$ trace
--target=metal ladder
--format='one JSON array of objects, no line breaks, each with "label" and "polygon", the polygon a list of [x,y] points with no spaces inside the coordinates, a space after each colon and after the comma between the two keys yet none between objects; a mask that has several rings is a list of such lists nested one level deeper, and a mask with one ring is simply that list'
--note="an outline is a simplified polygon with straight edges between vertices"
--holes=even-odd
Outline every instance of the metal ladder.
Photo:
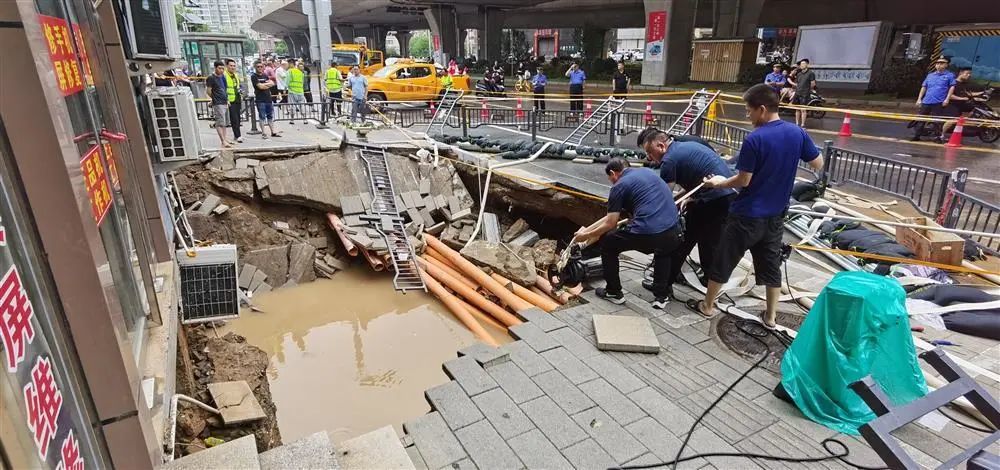
[{"label": "metal ladder", "polygon": [[415,258],[415,254],[407,236],[403,222],[396,205],[395,192],[387,164],[385,149],[361,148],[360,155],[367,168],[372,196],[370,213],[381,220],[373,221],[375,228],[385,241],[390,254],[395,272],[393,282],[396,290],[404,292],[411,290],[422,290],[426,292],[426,287],[422,278]]},{"label": "metal ladder", "polygon": [[665,132],[671,135],[685,135],[689,134],[696,123],[703,116],[710,106],[717,98],[720,92],[719,91],[712,93],[703,89],[694,93],[690,99],[687,107],[684,111]]},{"label": "metal ladder", "polygon": [[613,112],[617,111],[623,107],[625,103],[624,99],[620,100],[613,97],[609,97],[597,107],[588,118],[583,121],[562,143],[566,145],[579,146],[583,143],[583,140],[603,122],[611,116]]},{"label": "metal ladder", "polygon": [[460,101],[464,93],[462,90],[452,89],[447,89],[442,96],[434,115],[428,125],[426,132],[429,133],[436,124],[439,128],[439,133],[444,134],[443,127],[447,122],[456,103]]}]

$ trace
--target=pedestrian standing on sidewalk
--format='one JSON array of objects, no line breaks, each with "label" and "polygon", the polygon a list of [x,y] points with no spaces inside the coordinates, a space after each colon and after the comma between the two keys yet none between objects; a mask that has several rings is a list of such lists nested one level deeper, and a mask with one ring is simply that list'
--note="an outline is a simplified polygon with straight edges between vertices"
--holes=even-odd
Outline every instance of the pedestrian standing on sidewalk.
[{"label": "pedestrian standing on sidewalk", "polygon": [[625,99],[631,90],[631,80],[625,72],[625,66],[624,62],[619,62],[616,71],[613,75],[612,79],[613,97],[621,99]]},{"label": "pedestrian standing on sidewalk", "polygon": [[[608,200],[608,214],[589,226],[578,230],[574,236],[573,242],[589,242],[599,239],[598,246],[601,253],[603,274],[607,285],[594,291],[597,296],[619,305],[625,302],[619,271],[619,255],[623,252],[633,250],[653,254],[654,306],[659,304],[661,309],[666,303],[667,290],[666,277],[668,273],[671,254],[680,244],[682,237],[678,214],[669,186],[652,170],[647,168],[632,168],[624,158],[616,157],[610,160],[604,169],[612,186]],[[618,223],[623,217],[623,213],[629,214],[629,224],[623,228],[617,228]]]},{"label": "pedestrian standing on sidewalk", "polygon": [[[713,264],[730,204],[737,193],[734,189],[702,189],[680,203],[679,211],[684,214],[685,222],[683,242],[671,256],[670,270],[666,280],[668,297],[673,297],[673,287],[688,256],[697,243],[700,264],[704,273]],[[655,166],[659,167],[660,177],[668,184],[676,183],[687,192],[692,191],[708,177],[715,174],[728,178],[735,174],[712,148],[696,141],[682,142],[662,131],[656,129],[651,132],[646,132],[641,146]],[[653,288],[651,280],[643,280],[642,285],[649,290]],[[662,304],[654,304],[653,308],[663,308]]]},{"label": "pedestrian standing on sidewalk", "polygon": [[775,92],[780,94],[781,90],[785,85],[788,79],[783,71],[782,63],[775,62],[772,67],[772,72],[765,76],[764,83],[772,88]]},{"label": "pedestrian standing on sidewalk", "polygon": [[351,121],[357,123],[363,123],[368,89],[368,80],[361,74],[358,66],[353,66],[348,81],[348,85],[351,90],[352,100]]},{"label": "pedestrian standing on sidewalk", "polygon": [[532,83],[534,96],[534,111],[546,111],[545,90],[547,83],[547,78],[542,68],[538,66],[536,73],[532,79]]},{"label": "pedestrian standing on sidewalk", "polygon": [[331,61],[330,67],[327,69],[324,84],[324,89],[329,102],[329,111],[332,117],[341,115],[341,102],[343,98],[342,94],[343,78],[341,73],[336,66],[336,61]]},{"label": "pedestrian standing on sidewalk", "polygon": [[304,59],[299,63],[302,64],[302,70],[304,74],[304,93],[306,102],[313,103],[313,95],[311,89],[311,80],[312,78],[311,69],[308,65]]},{"label": "pedestrian standing on sidewalk", "polygon": [[823,168],[823,157],[809,136],[803,129],[780,119],[777,94],[767,85],[758,84],[751,87],[744,95],[747,117],[756,129],[745,138],[736,160],[736,176],[727,177],[716,175],[704,179],[706,188],[736,189],[740,192],[731,203],[714,263],[707,271],[709,281],[706,294],[702,302],[691,299],[686,303],[690,309],[706,317],[716,314],[715,304],[723,286],[727,281],[747,250],[752,254],[756,284],[766,286],[766,310],[761,318],[762,324],[770,329],[776,327],[776,312],[781,286],[782,240],[785,216],[799,161],[807,162],[812,170],[817,173]]},{"label": "pedestrian standing on sidewalk", "polygon": [[278,91],[278,102],[283,103],[288,103],[288,78],[290,66],[288,60],[282,60],[279,67],[275,69],[275,77],[276,87]]},{"label": "pedestrian standing on sidewalk", "polygon": [[[809,69],[810,63],[808,59],[801,59],[798,63],[798,72],[793,82],[791,78],[787,80],[795,86],[795,94],[792,101],[795,105],[808,106],[810,96],[816,85],[816,81],[815,72]],[[796,109],[796,124],[803,129],[805,128],[805,122],[808,112],[804,109]]]},{"label": "pedestrian standing on sidewalk", "polygon": [[[955,76],[948,70],[949,60],[940,56],[934,63],[934,71],[929,73],[923,81],[916,103],[919,108],[918,114],[922,116],[939,116],[950,103],[949,98],[954,92],[954,88],[957,82]],[[926,121],[914,121],[910,123],[914,128],[914,135],[910,140],[919,141],[926,125]]]},{"label": "pedestrian standing on sidewalk", "polygon": [[281,137],[281,133],[274,131],[274,104],[272,100],[272,91],[275,87],[274,81],[266,75],[265,66],[259,61],[254,64],[255,71],[250,77],[250,83],[254,90],[255,96],[255,105],[258,115],[263,139],[267,140],[270,136]]},{"label": "pedestrian standing on sidewalk", "polygon": [[228,116],[231,128],[236,142],[243,143],[241,128],[242,100],[242,83],[237,72],[235,59],[230,58],[226,60],[226,72],[225,77],[227,85]]},{"label": "pedestrian standing on sidewalk", "polygon": [[586,76],[585,72],[579,68],[578,64],[574,62],[564,75],[569,79],[569,93],[571,97],[570,107],[570,111],[575,111],[582,114],[583,108],[583,103],[582,98]]},{"label": "pedestrian standing on sidewalk", "polygon": [[225,74],[225,64],[221,61],[214,61],[214,73],[206,79],[206,86],[208,90],[214,115],[214,127],[219,137],[222,148],[232,148],[236,143],[228,140],[227,141],[226,130],[229,112],[227,89],[228,89]]},{"label": "pedestrian standing on sidewalk", "polygon": [[305,112],[303,106],[306,101],[304,93],[304,87],[305,75],[303,62],[301,60],[296,63],[296,66],[288,70],[288,81],[287,81],[289,100],[292,104],[291,115],[292,120],[289,123],[294,125],[295,115],[303,115],[303,121]]}]

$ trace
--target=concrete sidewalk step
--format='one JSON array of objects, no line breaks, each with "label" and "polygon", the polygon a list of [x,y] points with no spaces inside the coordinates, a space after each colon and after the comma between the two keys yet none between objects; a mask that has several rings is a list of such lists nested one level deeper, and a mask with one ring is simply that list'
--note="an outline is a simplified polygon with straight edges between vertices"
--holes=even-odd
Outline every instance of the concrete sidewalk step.
[{"label": "concrete sidewalk step", "polygon": [[306,437],[259,454],[260,470],[334,470],[340,468],[332,442],[326,432],[318,432]]},{"label": "concrete sidewalk step", "polygon": [[235,470],[260,470],[261,468],[258,458],[257,449],[254,435],[248,435],[241,438],[221,444],[211,448],[192,454],[165,464],[162,468],[166,470],[211,470],[223,468]]},{"label": "concrete sidewalk step", "polygon": [[336,446],[336,452],[341,468],[346,469],[360,469],[411,470],[417,469],[392,426],[386,426],[376,430],[343,442]]}]

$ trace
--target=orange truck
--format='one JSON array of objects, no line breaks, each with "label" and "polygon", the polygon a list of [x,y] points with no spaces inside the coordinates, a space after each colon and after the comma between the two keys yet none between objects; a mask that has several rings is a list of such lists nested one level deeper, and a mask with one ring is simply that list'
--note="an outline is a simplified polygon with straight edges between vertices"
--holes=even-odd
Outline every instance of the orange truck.
[{"label": "orange truck", "polygon": [[332,59],[338,70],[345,76],[353,66],[358,66],[363,75],[371,75],[377,71],[384,67],[384,55],[382,51],[370,50],[363,44],[332,44]]}]

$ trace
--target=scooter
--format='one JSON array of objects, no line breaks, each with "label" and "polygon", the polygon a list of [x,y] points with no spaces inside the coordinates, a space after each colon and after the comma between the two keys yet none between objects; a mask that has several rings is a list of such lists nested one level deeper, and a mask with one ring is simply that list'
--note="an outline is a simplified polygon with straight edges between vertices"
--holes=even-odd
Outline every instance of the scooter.
[{"label": "scooter", "polygon": [[506,97],[505,86],[501,83],[495,82],[491,82],[481,79],[476,82],[475,91],[476,96],[495,97]]},{"label": "scooter", "polygon": [[[964,125],[963,130],[963,136],[975,136],[985,143],[992,143],[1000,139],[1000,114],[988,105],[995,88],[988,86],[981,95],[972,98],[973,110],[967,117],[971,119],[993,121],[993,126],[971,125]],[[943,122],[929,122],[924,125],[921,135],[941,140]],[[918,121],[911,121],[908,127],[913,128]]]},{"label": "scooter", "polygon": [[[815,89],[810,91],[809,99],[806,106],[813,107],[825,107],[826,101]],[[815,119],[821,119],[825,117],[826,111],[822,110],[807,110],[807,117]],[[781,107],[780,110],[780,114],[795,116],[796,109]],[[781,104],[786,105],[791,104],[791,98],[782,99]]]}]

